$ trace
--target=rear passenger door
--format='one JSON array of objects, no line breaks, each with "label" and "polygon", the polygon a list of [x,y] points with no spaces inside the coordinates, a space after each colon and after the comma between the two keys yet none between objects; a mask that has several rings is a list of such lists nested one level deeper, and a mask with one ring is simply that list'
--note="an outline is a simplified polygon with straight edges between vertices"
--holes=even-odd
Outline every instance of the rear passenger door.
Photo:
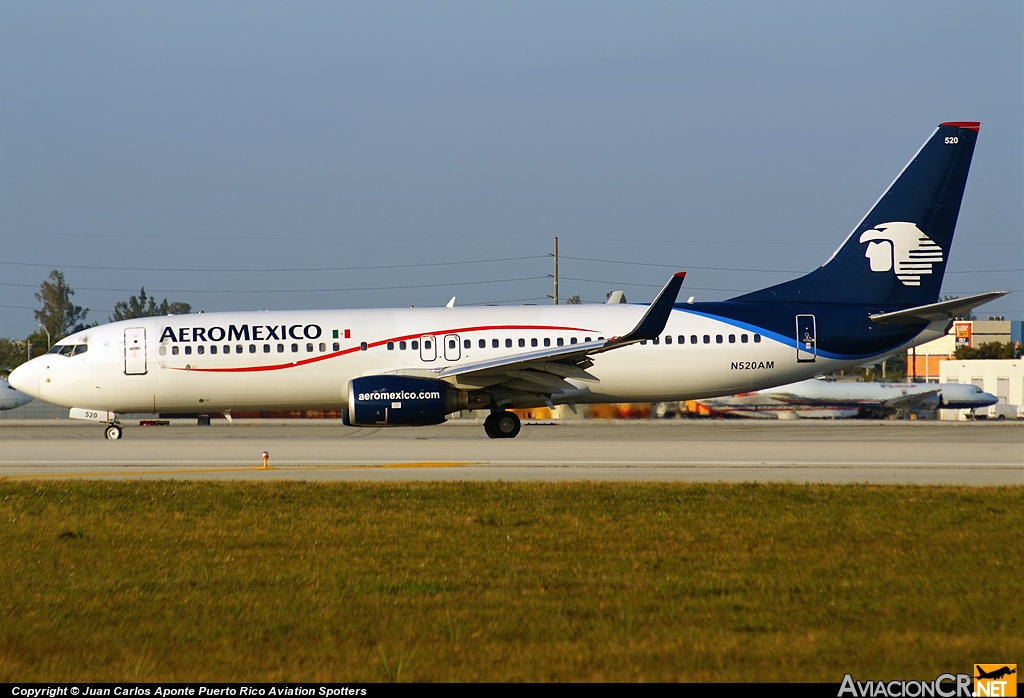
[{"label": "rear passenger door", "polygon": [[816,358],[816,327],[815,316],[810,314],[796,315],[796,328],[797,362],[814,362]]}]

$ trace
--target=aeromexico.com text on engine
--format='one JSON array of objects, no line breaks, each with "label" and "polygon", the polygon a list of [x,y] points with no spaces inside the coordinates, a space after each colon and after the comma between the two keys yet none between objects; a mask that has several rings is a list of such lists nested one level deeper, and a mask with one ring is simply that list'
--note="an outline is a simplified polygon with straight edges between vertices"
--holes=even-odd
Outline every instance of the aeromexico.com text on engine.
[{"label": "aeromexico.com text on engine", "polygon": [[211,327],[165,327],[161,333],[160,342],[169,341],[178,343],[201,342],[240,341],[295,340],[312,340],[320,338],[322,334],[321,326],[314,324],[244,325],[230,325],[226,328],[217,326]]},{"label": "aeromexico.com text on engine", "polygon": [[440,399],[442,394],[438,391],[423,391],[419,392],[405,391],[378,391],[374,392],[361,393],[356,397],[360,401],[399,400],[408,399],[406,400]]}]

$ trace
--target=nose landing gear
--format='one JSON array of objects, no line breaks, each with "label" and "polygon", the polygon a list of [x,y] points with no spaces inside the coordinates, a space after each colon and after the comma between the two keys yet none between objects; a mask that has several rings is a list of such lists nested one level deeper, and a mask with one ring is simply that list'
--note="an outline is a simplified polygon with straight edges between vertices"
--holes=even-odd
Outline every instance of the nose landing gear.
[{"label": "nose landing gear", "polygon": [[519,418],[515,413],[508,411],[497,411],[489,414],[484,423],[485,433],[491,438],[515,438],[519,433],[521,429],[521,422]]},{"label": "nose landing gear", "polygon": [[113,422],[105,426],[104,431],[104,437],[108,440],[121,440],[123,433],[123,425],[117,422]]}]

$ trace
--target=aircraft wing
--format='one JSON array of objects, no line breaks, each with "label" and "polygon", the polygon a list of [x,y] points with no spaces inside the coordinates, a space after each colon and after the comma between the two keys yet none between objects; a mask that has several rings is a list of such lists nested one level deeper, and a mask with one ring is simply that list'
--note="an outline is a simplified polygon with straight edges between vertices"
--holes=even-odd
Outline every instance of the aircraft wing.
[{"label": "aircraft wing", "polygon": [[1009,293],[1008,291],[994,291],[977,295],[940,302],[892,312],[874,314],[869,316],[872,321],[880,324],[903,325],[915,325],[952,318]]},{"label": "aircraft wing", "polygon": [[464,387],[483,388],[502,386],[546,396],[577,391],[577,387],[565,380],[571,378],[589,382],[598,382],[597,378],[585,370],[594,365],[593,356],[659,336],[666,324],[684,279],[685,271],[673,275],[636,326],[627,334],[606,339],[516,354],[484,361],[437,369],[433,376]]},{"label": "aircraft wing", "polygon": [[935,390],[913,393],[892,398],[882,402],[882,406],[893,409],[905,409],[912,408],[921,404],[933,397],[937,396],[941,393],[941,389],[937,388]]}]

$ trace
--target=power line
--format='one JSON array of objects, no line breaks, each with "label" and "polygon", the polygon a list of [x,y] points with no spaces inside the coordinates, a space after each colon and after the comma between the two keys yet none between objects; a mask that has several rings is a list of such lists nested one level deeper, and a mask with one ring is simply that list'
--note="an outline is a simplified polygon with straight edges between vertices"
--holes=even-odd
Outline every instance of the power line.
[{"label": "power line", "polygon": [[[539,259],[547,259],[551,255],[532,255],[526,256],[473,260],[391,265],[369,265],[334,267],[221,269],[215,268],[132,267],[19,262],[0,260],[0,265],[40,268],[115,271],[203,273],[264,273],[323,272],[400,269],[452,266],[525,261]],[[776,273],[797,274],[808,273],[806,269],[798,270],[741,268],[676,264],[666,264],[577,257],[560,255],[562,259],[595,263],[661,268],[758,273]],[[1024,272],[1024,269],[997,269],[993,270],[949,270],[946,274],[1016,273]]]},{"label": "power line", "polygon": [[[562,279],[587,283],[598,283],[607,285],[618,286],[646,287],[655,288],[662,288],[663,284],[654,284],[630,282],[587,279],[568,277],[562,277]],[[720,291],[745,293],[750,291],[750,289],[715,288],[709,287],[684,286],[684,289],[697,290]]]},{"label": "power line", "polygon": [[[288,293],[322,293],[390,290],[482,285],[546,279],[546,276],[537,276],[506,279],[497,279],[478,281],[453,281],[429,284],[395,285],[372,287],[325,288],[303,289],[245,289],[205,290],[192,288],[188,289],[151,289],[148,293],[155,294],[173,293],[180,294],[215,294]],[[109,292],[134,292],[135,289],[123,288],[107,288],[79,286],[75,290]],[[34,288],[38,286],[34,284],[21,284],[0,282],[0,286]]]},{"label": "power line", "polygon": [[669,268],[683,270],[690,270],[694,269],[705,270],[751,272],[788,273],[803,273],[802,271],[792,270],[779,270],[757,269],[715,267],[688,265],[679,264],[675,265],[655,263],[636,262],[632,262],[617,260],[607,260],[588,258],[564,256],[561,258],[570,260],[614,264],[650,267]]},{"label": "power line", "polygon": [[[623,261],[576,257],[561,255],[562,259],[611,264],[679,269],[684,270],[702,270],[769,273],[808,273],[807,269],[801,270],[761,269],[700,266],[685,264],[679,264],[673,265],[667,264]],[[1007,273],[1024,272],[1024,269],[999,269],[995,270],[966,270],[946,271],[947,274],[982,273]]]},{"label": "power line", "polygon": [[0,261],[2,265],[50,268],[58,268],[113,271],[181,272],[220,273],[320,272],[417,268],[519,261],[535,259],[547,259],[547,254],[530,256],[477,260],[391,265],[356,266],[344,267],[287,268],[235,269],[191,268],[159,268],[50,264],[6,261]]}]

